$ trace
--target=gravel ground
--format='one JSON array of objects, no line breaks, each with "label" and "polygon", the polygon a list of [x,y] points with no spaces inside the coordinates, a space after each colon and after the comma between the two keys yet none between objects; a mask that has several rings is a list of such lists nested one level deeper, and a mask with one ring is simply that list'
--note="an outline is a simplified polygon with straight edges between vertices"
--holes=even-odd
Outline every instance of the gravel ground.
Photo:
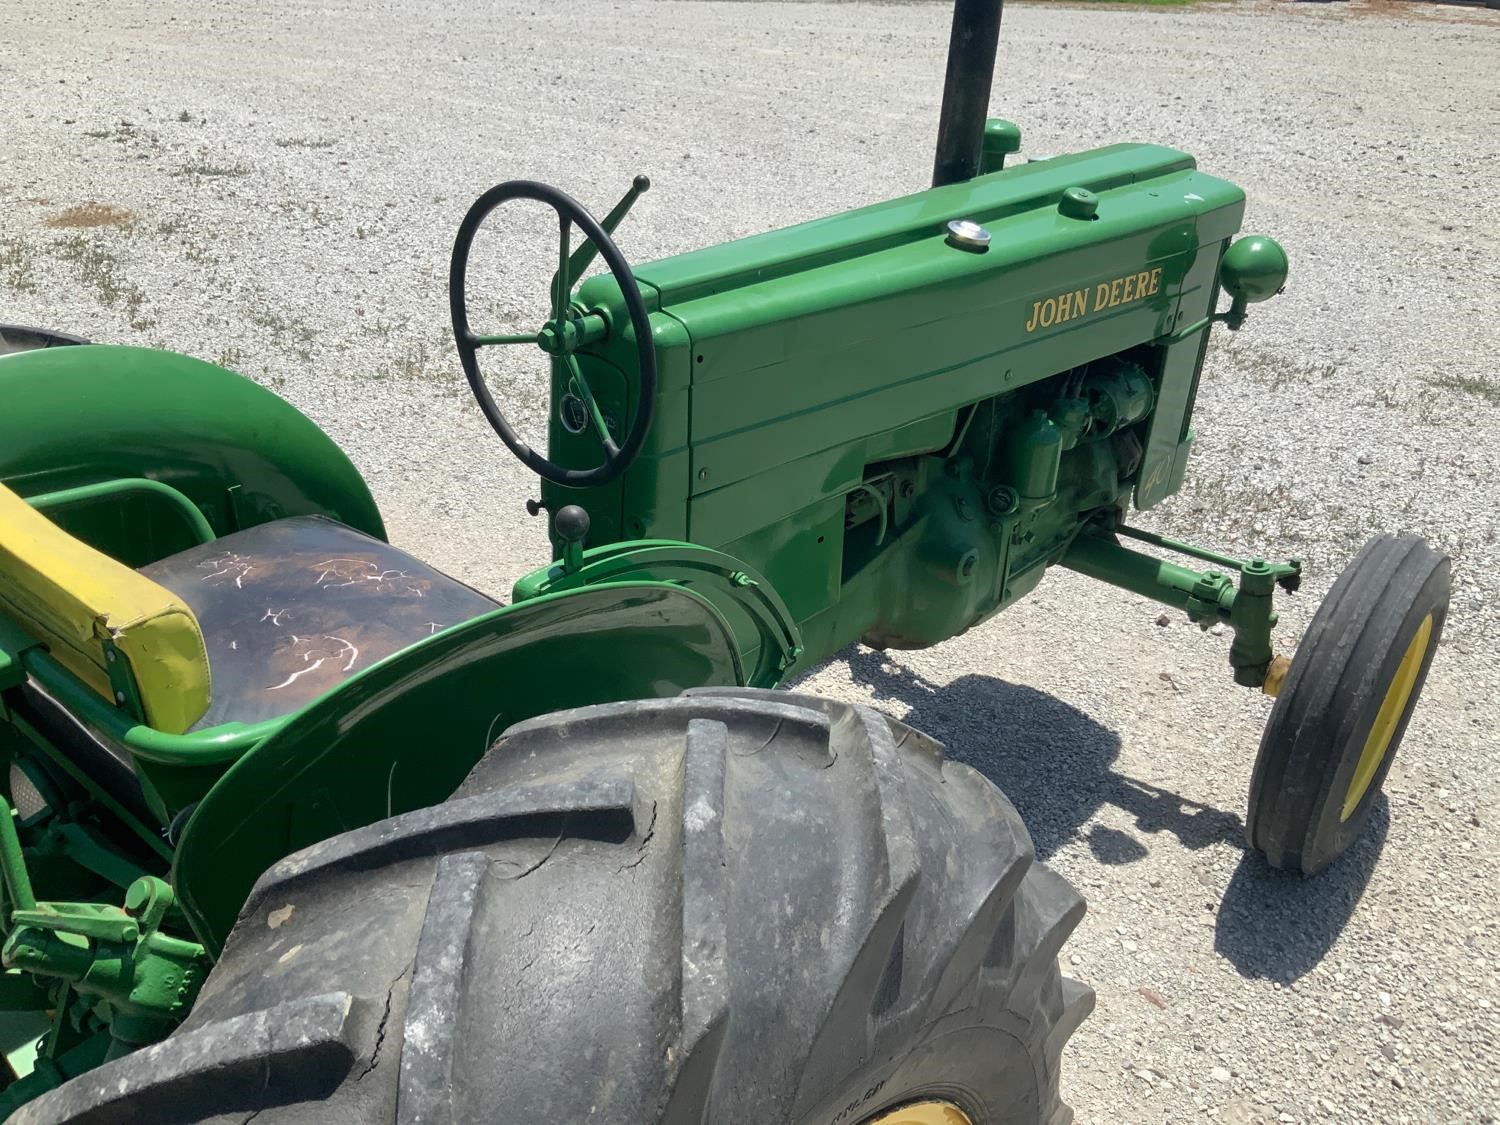
[{"label": "gravel ground", "polygon": [[[1500,694],[1500,341],[1495,324],[1500,278],[1500,13],[1453,6],[1300,6],[1254,2],[1176,10],[1023,6],[1008,11],[994,111],[1021,122],[1030,152],[1060,152],[1126,138],[1175,144],[1250,193],[1248,227],[1278,236],[1294,261],[1289,290],[1212,350],[1196,417],[1200,438],[1187,488],[1151,520],[1159,530],[1310,559],[1308,583],[1286,609],[1280,640],[1290,649],[1340,567],[1375,530],[1421,532],[1455,557],[1455,591],[1447,637],[1371,831],[1339,867],[1308,883],[1272,874],[1241,846],[1243,801],[1266,701],[1228,684],[1224,638],[1203,634],[1142,601],[1061,573],[1004,617],[928,653],[851,652],[807,677],[813,690],[873,702],[937,735],[1010,793],[1048,860],[1086,892],[1092,909],[1063,960],[1098,990],[1099,1008],[1070,1046],[1067,1093],[1083,1121],[1494,1121],[1500,1110],[1497,836]],[[452,233],[468,200],[495,180],[527,176],[557,183],[602,213],[638,171],[656,183],[620,235],[626,255],[641,261],[920,188],[928,172],[947,30],[942,6],[573,1],[570,5],[186,0],[8,0],[0,9],[0,318],[191,352],[241,370],[289,397],[330,431],[368,475],[398,543],[496,593],[546,558],[543,530],[519,505],[536,490],[468,403],[447,338],[445,269]],[[552,244],[532,222],[513,220],[487,243],[491,316],[510,327],[539,309]],[[536,418],[541,380],[514,369],[501,378]]]}]

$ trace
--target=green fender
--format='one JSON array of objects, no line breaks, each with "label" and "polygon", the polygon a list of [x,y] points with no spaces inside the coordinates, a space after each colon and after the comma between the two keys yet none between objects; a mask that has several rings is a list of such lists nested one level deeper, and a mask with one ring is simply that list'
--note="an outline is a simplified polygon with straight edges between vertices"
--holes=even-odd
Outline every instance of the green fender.
[{"label": "green fender", "polygon": [[[128,346],[92,345],[24,351],[0,357],[0,480],[25,497],[118,479],[146,478],[166,483],[187,496],[218,535],[286,516],[321,513],[384,540],[384,525],[366,484],[348,458],[319,427],[290,404],[250,380],[212,364],[180,354]],[[141,565],[199,541],[178,511],[144,493],[125,504],[113,496],[49,513],[68,531],[129,565]]]},{"label": "green fender", "polygon": [[673,696],[690,687],[747,683],[734,632],[714,605],[694,591],[670,583],[616,582],[536,597],[452,627],[373,665],[315,702],[231,767],[196,807],[183,832],[173,868],[174,889],[199,938],[216,956],[256,879],[266,868],[298,849],[386,817],[439,803],[455,789],[501,732],[516,722],[561,709],[627,699]]},{"label": "green fender", "polygon": [[582,552],[575,568],[555,562],[520,579],[513,587],[512,600],[518,604],[543,595],[604,583],[626,581],[668,582],[700,593],[718,609],[733,630],[742,657],[749,687],[775,688],[803,651],[800,631],[787,605],[759,572],[728,554],[692,543],[670,540],[640,540],[613,543]]}]

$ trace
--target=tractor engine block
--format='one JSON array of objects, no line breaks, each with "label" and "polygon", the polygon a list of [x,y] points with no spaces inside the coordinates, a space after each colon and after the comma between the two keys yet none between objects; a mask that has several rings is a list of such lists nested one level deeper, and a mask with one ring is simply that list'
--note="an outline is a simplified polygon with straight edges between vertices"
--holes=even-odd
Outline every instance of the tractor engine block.
[{"label": "tractor engine block", "polygon": [[1047,567],[1063,553],[1083,523],[1103,512],[1124,511],[1131,482],[1140,465],[1143,447],[1139,426],[1150,414],[1156,395],[1150,378],[1140,364],[1116,356],[974,405],[962,420],[952,446],[939,453],[870,466],[864,482],[846,497],[843,581],[846,590],[859,587],[868,572],[881,587],[873,600],[885,609],[877,623],[859,638],[873,647],[912,648],[935,644],[994,614],[1034,587]]}]

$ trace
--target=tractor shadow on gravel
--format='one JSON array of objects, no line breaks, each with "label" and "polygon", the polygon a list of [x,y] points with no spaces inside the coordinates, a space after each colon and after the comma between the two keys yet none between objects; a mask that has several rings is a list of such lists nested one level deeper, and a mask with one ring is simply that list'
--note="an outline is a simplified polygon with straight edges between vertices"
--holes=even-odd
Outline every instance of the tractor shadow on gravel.
[{"label": "tractor shadow on gravel", "polygon": [[872,690],[877,699],[906,705],[905,722],[943,742],[950,758],[971,765],[1003,790],[1021,814],[1031,834],[1038,858],[1046,861],[1071,840],[1081,837],[1099,862],[1113,867],[1144,859],[1149,850],[1136,835],[1098,824],[1082,829],[1100,807],[1109,803],[1133,815],[1143,833],[1171,832],[1190,851],[1221,842],[1241,844],[1244,828],[1238,815],[1207,806],[1111,769],[1122,747],[1118,735],[1073,706],[1033,688],[985,675],[966,675],[942,686],[885,659],[880,652],[860,649],[843,652],[855,682]]},{"label": "tractor shadow on gravel", "polygon": [[1217,916],[1215,951],[1233,963],[1242,976],[1290,984],[1317,967],[1348,923],[1358,905],[1386,842],[1389,825],[1389,803],[1382,793],[1373,805],[1369,823],[1350,849],[1323,872],[1311,878],[1273,869],[1257,854],[1246,850],[1226,890]]},{"label": "tractor shadow on gravel", "polygon": [[1291,983],[1316,967],[1350,920],[1386,840],[1389,812],[1382,796],[1361,839],[1333,866],[1312,880],[1274,870],[1247,848],[1241,815],[1206,805],[1112,769],[1121,747],[1120,737],[1077,708],[1033,688],[984,675],[965,675],[943,686],[888,661],[880,652],[857,648],[842,652],[855,682],[869,688],[879,702],[891,701],[909,708],[903,720],[943,742],[951,758],[972,766],[1002,789],[1022,814],[1040,860],[1048,860],[1072,839],[1081,838],[1102,865],[1124,865],[1144,859],[1149,850],[1138,836],[1102,825],[1083,828],[1103,804],[1113,805],[1132,815],[1143,835],[1170,831],[1188,851],[1223,843],[1243,852],[1218,909],[1214,948],[1244,976]]}]

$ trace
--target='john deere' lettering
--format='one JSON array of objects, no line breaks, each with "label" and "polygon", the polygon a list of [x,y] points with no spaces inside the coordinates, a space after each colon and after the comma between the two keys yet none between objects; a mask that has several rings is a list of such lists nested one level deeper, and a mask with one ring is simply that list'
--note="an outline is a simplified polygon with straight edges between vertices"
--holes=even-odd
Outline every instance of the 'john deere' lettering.
[{"label": "'john deere' lettering", "polygon": [[1162,267],[1156,267],[1149,270],[1129,274],[1092,286],[1075,289],[1034,301],[1025,331],[1029,333],[1063,323],[1087,314],[1144,299],[1157,293],[1160,286]]}]

